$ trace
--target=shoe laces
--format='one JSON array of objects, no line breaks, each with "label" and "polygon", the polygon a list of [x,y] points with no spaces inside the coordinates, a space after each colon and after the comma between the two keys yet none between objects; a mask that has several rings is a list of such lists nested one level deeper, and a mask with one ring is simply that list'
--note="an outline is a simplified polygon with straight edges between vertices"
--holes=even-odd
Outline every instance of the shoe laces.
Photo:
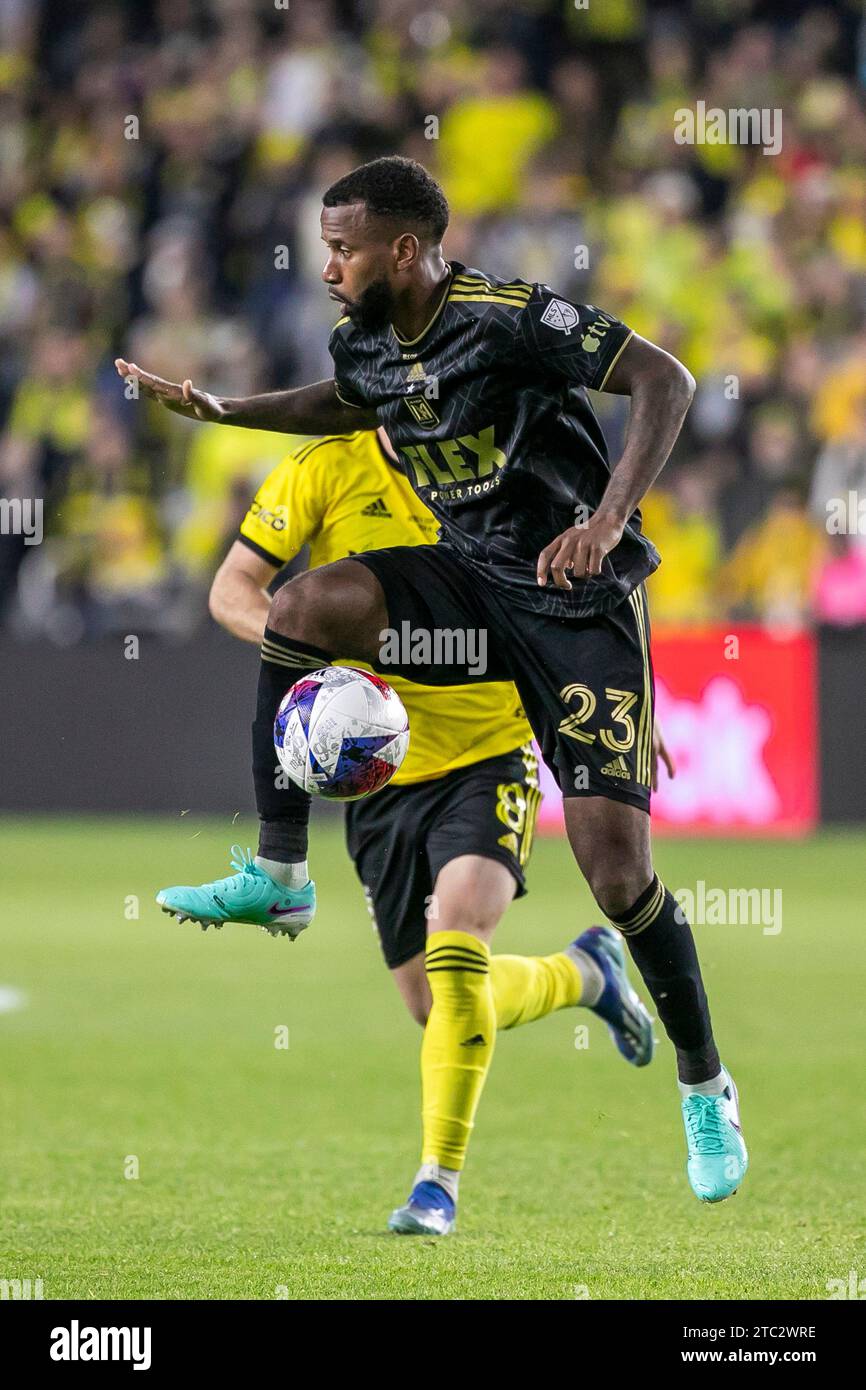
[{"label": "shoe laces", "polygon": [[723,1096],[708,1096],[696,1094],[687,1098],[685,1109],[685,1117],[689,1143],[694,1152],[701,1155],[724,1154],[727,1150],[725,1141],[728,1122],[722,1106]]},{"label": "shoe laces", "polygon": [[253,857],[250,848],[244,851],[240,845],[232,845],[231,850],[231,857],[230,862],[236,873],[214,884],[212,889],[223,894],[228,894],[238,891],[246,887],[246,878],[251,875],[255,876],[260,872],[253,861]]},{"label": "shoe laces", "polygon": [[256,872],[257,868],[254,863],[252,853],[248,847],[245,852],[240,845],[236,844],[231,847],[231,866],[241,873],[252,872]]}]

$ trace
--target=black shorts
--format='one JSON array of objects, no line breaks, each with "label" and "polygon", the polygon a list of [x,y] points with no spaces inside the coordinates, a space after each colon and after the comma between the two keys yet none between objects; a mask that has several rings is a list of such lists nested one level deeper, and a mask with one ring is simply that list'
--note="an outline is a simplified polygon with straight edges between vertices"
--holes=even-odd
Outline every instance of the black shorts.
[{"label": "black shorts", "polygon": [[384,589],[392,638],[377,669],[386,677],[391,673],[431,685],[513,680],[544,758],[565,797],[603,796],[649,811],[654,695],[647,606],[643,585],[609,612],[589,617],[558,617],[532,611],[509,601],[508,586],[496,587],[450,547],[439,546],[397,547],[353,556],[375,574]]},{"label": "black shorts", "polygon": [[384,789],[375,795],[347,804],[345,825],[348,850],[355,864],[387,965],[393,969],[425,949],[428,910],[437,874],[451,860],[469,853],[504,862],[516,880],[518,897],[525,893],[524,869],[529,855],[541,794],[538,787],[537,762],[530,744],[524,748],[478,762],[430,781]]}]

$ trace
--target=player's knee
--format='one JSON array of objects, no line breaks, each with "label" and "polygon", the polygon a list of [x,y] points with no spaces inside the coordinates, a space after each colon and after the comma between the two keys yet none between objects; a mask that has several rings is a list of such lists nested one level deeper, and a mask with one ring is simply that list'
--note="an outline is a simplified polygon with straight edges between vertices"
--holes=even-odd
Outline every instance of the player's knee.
[{"label": "player's knee", "polygon": [[650,881],[651,873],[642,870],[614,872],[606,872],[590,873],[587,877],[593,895],[598,906],[606,916],[614,918],[626,914]]},{"label": "player's knee", "polygon": [[431,929],[438,931],[459,931],[489,941],[501,917],[502,913],[497,906],[479,901],[468,900],[464,902],[444,905],[436,918],[431,921]]},{"label": "player's knee", "polygon": [[475,879],[465,866],[457,860],[446,868],[443,875],[436,883],[429,913],[429,931],[461,931],[488,941],[506,908],[513,892],[513,884],[508,882],[507,898],[499,882]]},{"label": "player's knee", "polygon": [[293,578],[273,596],[267,625],[281,635],[330,650],[344,649],[346,642],[344,617],[345,607],[336,586],[327,582],[321,570],[306,572]]},{"label": "player's knee", "polygon": [[273,595],[267,625],[284,636],[361,660],[374,660],[378,650],[378,633],[387,622],[387,612],[381,587],[370,571],[353,562],[338,561],[321,569],[308,571],[292,579]]},{"label": "player's knee", "polygon": [[626,913],[651,881],[652,867],[649,845],[623,834],[611,833],[595,833],[591,839],[584,836],[572,837],[572,843],[579,864],[597,904],[605,915],[615,918]]},{"label": "player's knee", "polygon": [[430,931],[462,931],[488,941],[515,895],[517,883],[510,870],[501,862],[476,855],[467,855],[451,860],[440,872],[436,880],[433,897],[428,913],[428,927]]},{"label": "player's knee", "polygon": [[310,571],[295,577],[282,586],[272,597],[267,626],[284,636],[315,641],[315,637],[309,634],[317,632],[325,615],[326,598],[317,571]]}]

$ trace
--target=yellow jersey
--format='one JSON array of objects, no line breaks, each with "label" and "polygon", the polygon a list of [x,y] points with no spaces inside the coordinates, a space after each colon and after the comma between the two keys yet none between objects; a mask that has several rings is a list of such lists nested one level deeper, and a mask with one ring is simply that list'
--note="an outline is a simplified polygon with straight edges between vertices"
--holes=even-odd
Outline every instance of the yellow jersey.
[{"label": "yellow jersey", "polygon": [[[396,546],[434,544],[439,526],[400,470],[386,458],[374,429],[341,436],[325,436],[296,448],[266,477],[241,525],[240,538],[261,557],[280,568],[308,544],[311,569],[360,552]],[[516,749],[532,738],[515,686],[507,681],[433,688],[391,675],[387,678],[406,705],[411,731],[409,750],[391,785],[409,784],[435,779],[453,770]],[[337,664],[361,666],[365,663],[344,661]]]}]

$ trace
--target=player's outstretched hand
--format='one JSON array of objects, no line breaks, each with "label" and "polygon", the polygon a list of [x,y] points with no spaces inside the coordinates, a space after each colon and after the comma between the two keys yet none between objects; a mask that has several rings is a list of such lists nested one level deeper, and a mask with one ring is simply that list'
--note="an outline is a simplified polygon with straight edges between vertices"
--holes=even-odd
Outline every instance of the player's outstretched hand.
[{"label": "player's outstretched hand", "polygon": [[551,577],[556,587],[569,590],[573,587],[568,574],[577,579],[582,579],[600,574],[604,558],[618,544],[623,532],[623,524],[596,511],[585,525],[571,527],[559,535],[540,553],[537,568],[537,583],[543,587]]},{"label": "player's outstretched hand", "polygon": [[676,776],[676,767],[672,756],[666,745],[659,722],[655,719],[653,729],[651,756],[651,788],[654,793],[658,791],[659,779],[659,766],[660,760],[664,765],[671,780]]},{"label": "player's outstretched hand", "polygon": [[140,393],[157,401],[168,409],[189,418],[207,421],[219,421],[225,416],[225,409],[217,397],[193,387],[191,380],[187,379],[181,384],[170,382],[144,371],[135,364],[118,357],[114,362],[118,374],[127,381],[131,379],[137,382]]}]

